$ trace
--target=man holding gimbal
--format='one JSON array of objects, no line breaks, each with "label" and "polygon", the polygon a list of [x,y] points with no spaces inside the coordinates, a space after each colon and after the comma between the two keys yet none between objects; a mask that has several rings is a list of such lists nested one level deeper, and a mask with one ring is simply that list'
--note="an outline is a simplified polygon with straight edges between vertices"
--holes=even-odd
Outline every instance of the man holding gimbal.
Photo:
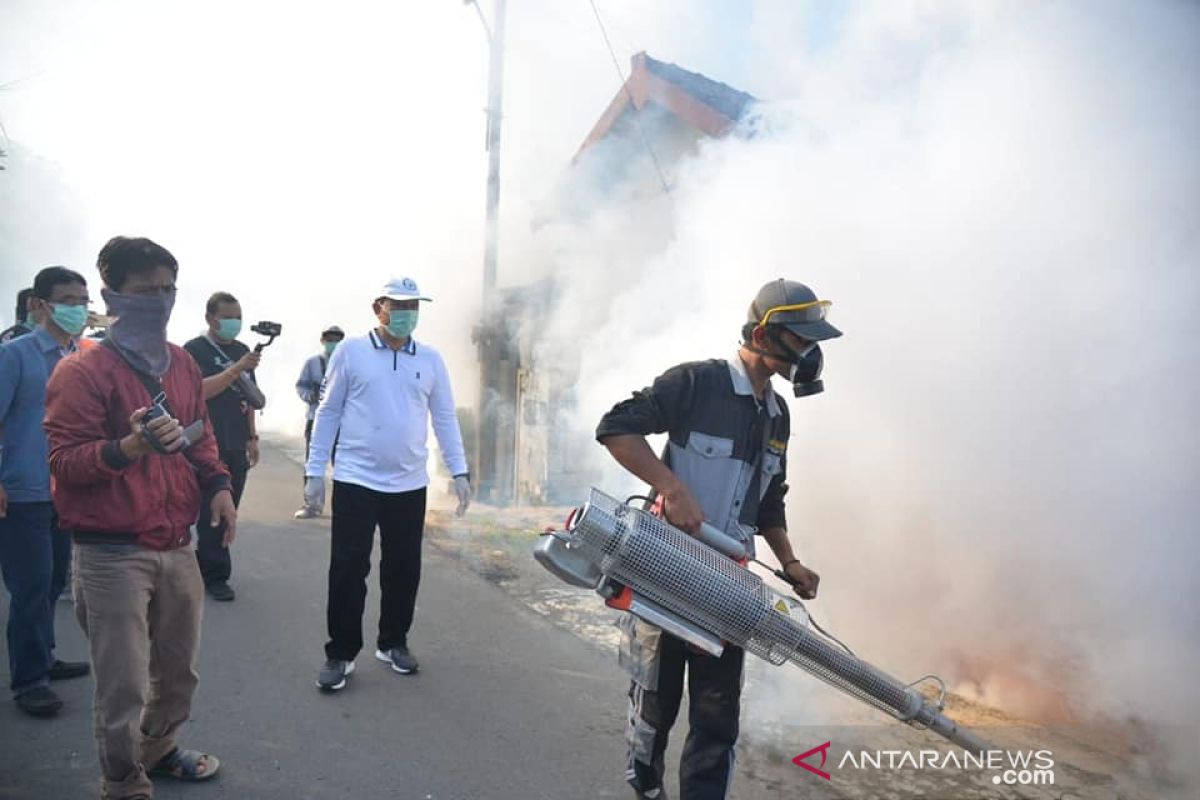
[{"label": "man holding gimbal", "polygon": [[[208,328],[204,334],[187,342],[184,347],[197,363],[203,376],[204,393],[221,460],[230,471],[234,505],[238,507],[245,485],[248,469],[256,465],[259,458],[258,438],[255,427],[253,371],[259,366],[260,354],[236,339],[242,329],[242,309],[236,298],[227,292],[216,292],[208,299],[205,318]],[[233,601],[236,593],[229,585],[232,567],[229,547],[223,544],[223,527],[212,527],[207,504],[202,504],[196,553],[206,590],[217,601]]]}]

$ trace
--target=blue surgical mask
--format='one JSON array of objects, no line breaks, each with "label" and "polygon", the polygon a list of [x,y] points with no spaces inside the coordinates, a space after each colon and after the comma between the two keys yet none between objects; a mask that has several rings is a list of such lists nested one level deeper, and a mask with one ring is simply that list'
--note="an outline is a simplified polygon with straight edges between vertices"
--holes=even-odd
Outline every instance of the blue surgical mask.
[{"label": "blue surgical mask", "polygon": [[389,313],[389,321],[387,328],[390,334],[399,339],[404,339],[410,336],[417,324],[419,311],[415,310],[391,310]]},{"label": "blue surgical mask", "polygon": [[241,331],[242,323],[242,319],[230,318],[217,319],[218,326],[217,337],[224,341],[231,341],[235,339]]},{"label": "blue surgical mask", "polygon": [[51,303],[51,318],[55,324],[70,336],[78,336],[85,328],[88,316],[88,308],[83,305],[70,305],[58,303]]},{"label": "blue surgical mask", "polygon": [[323,342],[324,352],[327,357],[332,355],[334,351],[338,346],[339,342],[335,341]]}]

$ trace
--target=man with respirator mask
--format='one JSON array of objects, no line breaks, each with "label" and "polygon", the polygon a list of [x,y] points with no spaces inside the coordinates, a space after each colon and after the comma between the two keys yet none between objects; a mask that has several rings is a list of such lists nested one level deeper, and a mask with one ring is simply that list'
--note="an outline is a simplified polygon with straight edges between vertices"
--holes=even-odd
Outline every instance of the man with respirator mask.
[{"label": "man with respirator mask", "polygon": [[[801,283],[780,279],[762,286],[750,306],[740,348],[731,359],[684,363],[665,371],[653,384],[613,407],[600,422],[595,436],[624,468],[651,486],[654,501],[669,522],[694,535],[704,521],[738,541],[753,555],[755,534],[766,540],[798,596],[815,598],[820,577],[798,561],[789,541],[784,504],[790,417],[786,403],[771,389],[772,376],[785,377],[797,398],[822,392],[820,342],[842,334],[825,319],[829,305]],[[690,729],[678,766],[682,800],[723,800],[729,796],[739,722],[744,650],[728,645],[719,658],[704,653],[627,613],[621,620],[620,662],[631,677],[626,777],[640,799],[665,800],[663,781],[668,737],[680,707],[687,672]],[[666,432],[669,438],[661,459],[650,449],[646,435]]]},{"label": "man with respirator mask", "polygon": [[236,518],[228,471],[221,462],[208,419],[200,371],[185,350],[167,341],[167,326],[175,301],[178,264],[170,252],[148,239],[115,237],[101,249],[97,265],[111,322],[104,342],[60,362],[48,381],[44,427],[48,437],[54,503],[64,527],[74,532],[75,556],[74,596],[77,618],[89,642],[95,683],[94,722],[105,798],[151,798],[155,775],[193,782],[215,777],[220,763],[213,755],[177,747],[177,735],[190,714],[198,677],[196,671],[204,590],[192,543],[191,529],[199,514],[202,492],[209,497],[213,524],[224,523],[226,545],[234,538]]},{"label": "man with respirator mask", "polygon": [[378,325],[368,335],[344,340],[332,353],[316,415],[306,471],[305,507],[320,508],[324,506],[324,472],[336,438],[338,451],[333,474],[331,558],[328,577],[326,661],[316,683],[323,692],[343,689],[363,644],[362,621],[375,528],[379,527],[382,557],[380,562],[381,606],[376,658],[401,675],[416,672],[419,665],[408,649],[407,637],[412,621],[421,570],[421,548],[428,482],[426,441],[430,420],[458,498],[457,515],[464,514],[472,497],[467,464],[446,365],[437,350],[413,339],[420,302],[428,302],[410,277],[386,282],[371,305]]}]

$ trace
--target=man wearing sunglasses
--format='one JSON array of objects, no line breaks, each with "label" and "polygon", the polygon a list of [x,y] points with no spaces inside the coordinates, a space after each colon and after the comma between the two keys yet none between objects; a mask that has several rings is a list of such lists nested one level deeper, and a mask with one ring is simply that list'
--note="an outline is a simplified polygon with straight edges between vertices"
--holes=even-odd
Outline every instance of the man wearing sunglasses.
[{"label": "man wearing sunglasses", "polygon": [[[788,406],[772,389],[770,379],[778,375],[789,382],[798,398],[822,391],[820,342],[842,334],[825,319],[829,305],[802,283],[780,279],[764,285],[751,303],[738,351],[732,358],[680,364],[664,372],[653,384],[613,407],[602,419],[595,435],[621,465],[648,484],[668,521],[693,535],[704,521],[742,543],[753,555],[755,533],[767,541],[799,597],[815,598],[820,577],[797,560],[788,537],[785,510],[787,447],[790,431]],[[627,776],[638,797],[663,800],[664,751],[680,705],[687,672],[690,728],[678,767],[683,800],[716,800],[728,797],[733,775],[734,748],[738,734],[744,650],[728,645],[721,657],[707,655],[655,627],[627,615],[622,621],[621,664],[631,676]],[[670,437],[661,458],[655,455],[644,437],[663,432]]]}]

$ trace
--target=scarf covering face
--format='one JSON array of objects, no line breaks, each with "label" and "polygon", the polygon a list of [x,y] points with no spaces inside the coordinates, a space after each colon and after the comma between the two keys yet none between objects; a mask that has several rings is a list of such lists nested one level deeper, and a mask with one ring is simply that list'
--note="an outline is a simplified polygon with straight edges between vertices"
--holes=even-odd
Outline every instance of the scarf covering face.
[{"label": "scarf covering face", "polygon": [[167,343],[166,327],[172,312],[176,293],[156,293],[152,295],[138,295],[115,292],[104,288],[101,292],[110,316],[115,317],[108,329],[108,336],[121,354],[133,368],[142,373],[161,378],[167,371],[170,365],[170,353]]}]

